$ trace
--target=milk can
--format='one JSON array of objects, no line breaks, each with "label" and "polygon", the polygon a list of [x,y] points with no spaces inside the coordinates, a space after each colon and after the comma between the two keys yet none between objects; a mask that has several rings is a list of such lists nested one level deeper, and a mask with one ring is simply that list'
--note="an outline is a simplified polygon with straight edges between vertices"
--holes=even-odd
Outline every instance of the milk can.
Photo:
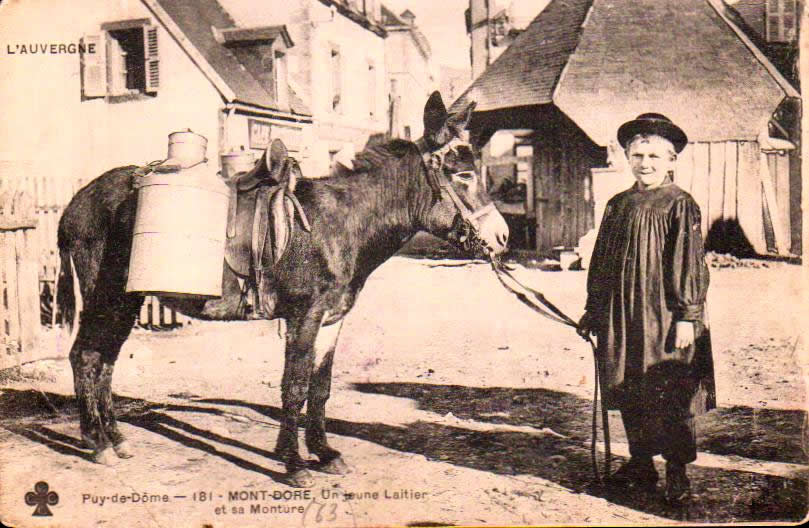
[{"label": "milk can", "polygon": [[233,177],[240,173],[248,172],[255,167],[255,156],[251,151],[239,150],[236,150],[226,153],[221,156],[222,172],[222,176],[226,181],[230,181]]},{"label": "milk can", "polygon": [[136,184],[138,188],[138,199],[127,287],[128,292],[174,296],[218,297],[222,295],[222,280],[228,209],[229,189],[217,174],[216,167],[208,164],[205,155],[207,139],[188,130],[169,135],[169,158],[151,173],[140,178]]}]

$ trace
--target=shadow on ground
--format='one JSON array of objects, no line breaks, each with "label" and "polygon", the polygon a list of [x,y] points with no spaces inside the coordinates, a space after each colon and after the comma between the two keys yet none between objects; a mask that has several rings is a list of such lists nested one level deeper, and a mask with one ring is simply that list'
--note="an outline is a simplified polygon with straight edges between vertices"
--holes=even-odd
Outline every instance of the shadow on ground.
[{"label": "shadow on ground", "polygon": [[[701,467],[688,468],[695,497],[687,506],[675,508],[664,505],[660,494],[631,494],[607,493],[593,484],[589,447],[590,401],[565,393],[541,389],[480,388],[407,383],[370,383],[355,385],[355,391],[413,399],[422,410],[485,422],[547,427],[564,436],[534,435],[520,432],[476,431],[422,420],[402,426],[329,419],[326,427],[331,434],[353,437],[402,452],[417,453],[429,459],[504,475],[529,474],[551,481],[577,492],[603,497],[612,502],[641,511],[678,520],[709,522],[780,521],[800,521],[807,512],[807,481],[797,478],[791,479],[753,473]],[[736,407],[716,410],[701,420],[701,449],[719,453],[768,460],[807,463],[800,446],[804,412]],[[283,475],[230,453],[223,452],[210,442],[218,442],[276,460],[274,453],[195,426],[166,413],[225,413],[218,405],[246,407],[278,422],[281,409],[239,400],[215,399],[195,399],[184,405],[165,405],[138,399],[115,396],[119,420],[163,436],[169,440],[223,458],[237,466],[283,482]],[[48,428],[46,424],[76,420],[75,398],[57,394],[5,389],[0,396],[0,426],[62,454],[88,459],[89,453],[78,440]],[[620,424],[613,424],[612,430],[620,429]]]}]

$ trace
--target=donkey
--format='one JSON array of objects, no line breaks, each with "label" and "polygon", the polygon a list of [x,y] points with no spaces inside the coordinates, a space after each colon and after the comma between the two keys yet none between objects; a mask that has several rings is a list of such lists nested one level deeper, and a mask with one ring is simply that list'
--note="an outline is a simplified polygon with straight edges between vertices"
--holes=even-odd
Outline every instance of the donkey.
[{"label": "donkey", "polygon": [[[503,217],[494,207],[477,171],[472,147],[460,140],[475,104],[449,115],[438,92],[433,92],[424,108],[425,135],[415,142],[396,139],[358,154],[354,169],[329,178],[300,180],[294,193],[311,221],[310,232],[296,228],[282,257],[276,263],[267,253],[260,274],[262,306],[274,307],[260,314],[267,319],[284,318],[287,325],[282,391],[282,420],[275,452],[285,464],[288,485],[307,488],[315,483],[299,450],[297,431],[304,403],[308,401],[305,437],[307,449],[319,459],[317,470],[340,475],[350,471],[339,452],[328,445],[325,428],[334,353],[342,322],[372,271],[388,259],[421,229],[470,249],[474,247],[495,257],[506,250],[509,232]],[[111,169],[81,189],[67,206],[59,223],[58,236],[61,264],[57,301],[68,321],[76,314],[75,280],[84,306],[70,354],[83,443],[94,452],[94,460],[105,465],[135,453],[117,427],[110,382],[118,352],[130,333],[143,300],[141,295],[125,292],[137,198],[132,189],[132,166]],[[191,317],[206,319],[246,319],[251,316],[240,309],[242,296],[235,273],[225,265],[222,299],[188,301],[169,298],[160,300]]]}]

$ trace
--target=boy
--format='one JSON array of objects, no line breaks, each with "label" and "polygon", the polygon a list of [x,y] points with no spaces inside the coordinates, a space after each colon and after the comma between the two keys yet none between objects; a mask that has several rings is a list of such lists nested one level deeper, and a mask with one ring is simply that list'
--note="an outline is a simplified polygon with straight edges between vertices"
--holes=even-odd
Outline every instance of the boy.
[{"label": "boy", "polygon": [[653,455],[662,454],[666,461],[666,498],[671,502],[680,502],[690,495],[690,483],[686,474],[686,465],[696,459],[696,440],[693,417],[715,408],[715,388],[710,341],[705,322],[705,299],[709,282],[701,234],[700,210],[691,196],[673,183],[673,171],[677,156],[687,144],[686,134],[665,116],[651,113],[641,115],[618,128],[618,139],[626,153],[636,184],[611,199],[606,208],[591,261],[587,284],[588,295],[585,313],[579,323],[581,335],[596,334],[605,403],[612,409],[620,409],[628,439],[631,459],[609,478],[612,486],[627,488],[654,489],[659,476],[652,462]]}]

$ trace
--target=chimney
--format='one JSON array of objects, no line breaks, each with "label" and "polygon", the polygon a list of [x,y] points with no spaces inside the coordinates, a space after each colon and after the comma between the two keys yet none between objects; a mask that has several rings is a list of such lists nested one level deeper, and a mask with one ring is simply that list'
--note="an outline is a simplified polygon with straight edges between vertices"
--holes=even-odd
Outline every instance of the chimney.
[{"label": "chimney", "polygon": [[485,70],[489,63],[489,13],[489,0],[469,0],[469,15],[470,53],[472,74],[472,78],[475,79]]}]

